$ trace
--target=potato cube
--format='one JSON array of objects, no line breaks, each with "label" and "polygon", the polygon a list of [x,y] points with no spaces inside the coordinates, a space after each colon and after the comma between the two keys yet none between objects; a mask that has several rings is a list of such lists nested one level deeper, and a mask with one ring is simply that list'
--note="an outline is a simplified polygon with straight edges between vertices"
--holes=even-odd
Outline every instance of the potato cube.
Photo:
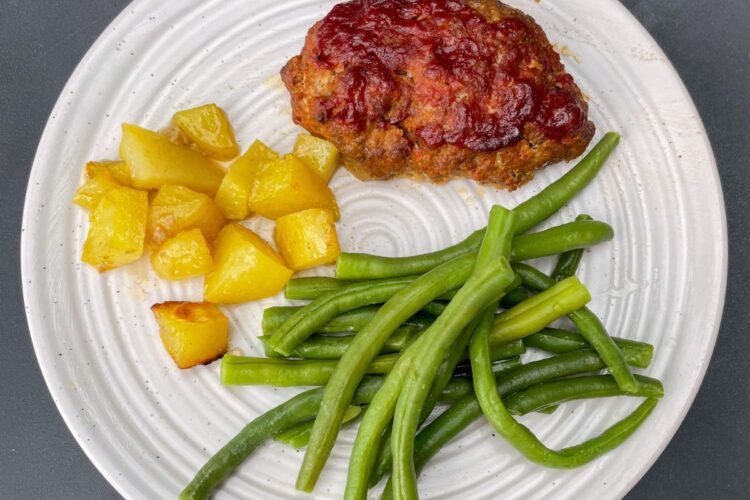
[{"label": "potato cube", "polygon": [[254,174],[262,163],[278,158],[278,154],[260,141],[256,140],[241,157],[230,166],[215,196],[215,201],[227,218],[239,220],[246,218],[249,214],[248,202]]},{"label": "potato cube", "polygon": [[337,220],[339,211],[335,198],[331,190],[321,178],[299,159],[291,154],[263,164],[254,177],[249,200],[249,209],[259,215],[272,219],[276,219],[282,216],[310,208],[323,208],[332,209]]},{"label": "potato cube", "polygon": [[339,159],[340,155],[337,147],[328,141],[308,134],[300,134],[297,138],[293,150],[293,154],[305,162],[311,168],[327,183],[331,178],[339,164]]},{"label": "potato cube", "polygon": [[150,257],[152,267],[161,278],[173,280],[179,280],[204,275],[212,270],[212,261],[210,249],[200,229],[195,229],[183,232],[164,242]]},{"label": "potato cube", "polygon": [[206,241],[212,241],[226,223],[224,216],[211,198],[206,195],[178,185],[164,185],[158,192],[151,202],[148,215],[147,238],[148,242],[159,245],[181,232],[196,228],[201,230]]},{"label": "potato cube", "polygon": [[340,252],[340,248],[334,223],[333,211],[326,209],[316,209],[306,210],[283,216],[277,219],[274,237],[278,248],[288,267],[296,271],[335,262]]},{"label": "potato cube", "polygon": [[90,225],[83,249],[82,260],[96,268],[101,272],[138,260],[143,253],[148,207],[148,196],[146,192],[126,187],[115,187],[106,192],[90,215]]},{"label": "potato cube", "polygon": [[156,319],[164,346],[178,367],[183,369],[211,362],[225,354],[228,348],[228,319],[215,305],[206,303],[176,302],[166,302],[153,305],[151,309]]},{"label": "potato cube", "polygon": [[107,160],[105,161],[96,161],[88,162],[85,167],[87,178],[91,179],[101,172],[106,172],[112,176],[120,184],[126,186],[132,186],[132,181],[129,169],[126,162],[120,160],[114,161]]},{"label": "potato cube", "polygon": [[77,189],[73,202],[78,205],[89,210],[93,210],[107,191],[120,185],[110,173],[105,170],[98,172],[94,177],[87,180],[82,186]]},{"label": "potato cube", "polygon": [[172,124],[177,128],[200,150],[211,158],[221,161],[227,161],[236,157],[239,153],[239,147],[237,143],[230,123],[225,112],[215,104],[209,104],[178,112],[173,116]]},{"label": "potato cube", "polygon": [[206,276],[204,286],[204,300],[215,303],[240,303],[272,296],[281,291],[293,273],[287,268],[282,259],[265,241],[252,231],[236,223],[232,223],[226,226],[217,237],[213,251],[214,270]]},{"label": "potato cube", "polygon": [[130,171],[133,186],[145,189],[157,189],[166,184],[182,185],[210,196],[214,195],[220,184],[224,174],[223,169],[203,155],[189,148],[174,144],[164,135],[129,124],[124,124],[120,153]]}]

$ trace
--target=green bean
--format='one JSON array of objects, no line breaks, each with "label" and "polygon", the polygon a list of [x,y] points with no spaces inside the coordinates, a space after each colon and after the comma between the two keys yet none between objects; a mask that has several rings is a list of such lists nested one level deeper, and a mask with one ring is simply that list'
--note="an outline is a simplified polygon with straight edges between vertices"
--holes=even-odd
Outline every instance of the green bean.
[{"label": "green bean", "polygon": [[288,319],[274,334],[268,343],[273,349],[285,356],[289,356],[294,349],[317,330],[341,313],[364,306],[384,302],[406,286],[414,281],[415,277],[406,277],[347,285],[337,290],[329,292],[303,307]]},{"label": "green bean", "polygon": [[556,284],[548,289],[509,309],[494,318],[491,329],[491,344],[494,345],[517,340],[540,330],[556,319],[579,309],[585,305],[591,298],[587,289],[574,277],[570,277]]},{"label": "green bean", "polygon": [[558,380],[545,383],[515,394],[505,400],[506,407],[511,414],[520,415],[556,406],[562,403],[575,400],[624,396],[644,397],[658,399],[663,397],[664,389],[661,382],[655,379],[639,375],[635,376],[637,387],[636,391],[629,393],[621,390],[617,383],[611,375],[597,375]]},{"label": "green bean", "polygon": [[[279,387],[284,387],[324,385],[328,382],[339,360],[292,360],[273,358],[260,358],[226,355],[222,358],[221,367],[221,382],[225,385],[269,385]],[[399,357],[399,352],[380,356],[374,359],[365,370],[367,374],[375,375],[388,373]]]},{"label": "green bean", "polygon": [[[474,256],[464,256],[446,263],[421,276],[392,296],[378,311],[369,324],[356,335],[350,347],[341,358],[325,389],[324,402],[314,424],[310,439],[297,480],[297,488],[307,492],[312,490],[329,455],[335,441],[343,412],[350,403],[350,399],[368,365],[394,330],[428,303],[447,291],[462,286],[470,274],[474,263]],[[419,343],[419,339],[410,345]]]},{"label": "green bean", "polygon": [[[567,353],[528,363],[500,375],[497,379],[497,390],[501,396],[506,397],[553,379],[595,372],[606,366],[596,352],[590,349]],[[415,451],[414,460],[417,473],[421,471],[428,461],[448,442],[474,421],[482,416],[482,410],[472,390],[457,401],[435,419],[420,430],[415,439]],[[372,482],[378,482],[390,469],[390,463],[379,463]],[[640,353],[626,348],[624,353],[629,363],[639,360]],[[391,498],[389,486],[384,491],[383,498]]]},{"label": "green bean", "polygon": [[483,322],[484,328],[480,328],[472,340],[470,348],[475,391],[483,413],[496,431],[528,459],[543,466],[561,468],[571,468],[580,466],[593,460],[622,443],[643,421],[651,412],[656,404],[657,400],[649,398],[628,416],[608,429],[598,436],[576,446],[557,451],[548,448],[527,428],[514,419],[499,396],[491,369],[489,346],[490,322]]},{"label": "green bean", "polygon": [[[332,336],[313,335],[300,345],[293,351],[292,356],[304,359],[315,360],[323,360],[340,359],[351,344],[354,338],[352,335]],[[414,325],[405,325],[398,328],[383,344],[380,354],[385,354],[402,351],[420,328]],[[265,349],[267,356],[272,357],[281,356],[270,347]],[[265,346],[270,337],[266,336],[258,337]]]},{"label": "green bean", "polygon": [[506,269],[492,281],[488,275],[488,264],[496,259],[505,263],[510,250],[516,215],[500,206],[493,206],[490,212],[488,227],[478,252],[473,272],[471,276],[449,304],[444,313],[424,333],[422,338],[427,338],[418,351],[419,362],[412,367],[398,397],[392,427],[392,443],[393,463],[392,474],[394,497],[399,498],[417,498],[416,476],[413,467],[414,438],[424,411],[432,382],[438,372],[443,354],[459,337],[462,329],[481,313],[480,322],[492,321],[500,299],[508,286],[515,281],[515,276],[508,275]]},{"label": "green bean", "polygon": [[[231,440],[208,460],[196,474],[180,495],[180,500],[190,500],[207,499],[212,491],[238,467],[260,444],[283,431],[313,419],[319,411],[324,388],[315,388],[302,393],[261,415],[248,424]],[[385,378],[378,376],[368,376],[363,378],[352,399],[352,405],[362,405],[370,403],[375,395],[383,385]],[[450,383],[441,398],[442,401],[453,402],[471,393],[472,389],[471,384],[463,378]]]},{"label": "green bean", "polygon": [[[584,249],[576,249],[560,254],[558,260],[551,276],[556,281],[560,281],[568,277],[575,275],[584,253]],[[592,221],[593,219],[590,215],[582,214],[576,218],[576,221]]]},{"label": "green bean", "polygon": [[[373,305],[359,308],[349,311],[337,316],[321,327],[317,329],[317,333],[322,334],[335,333],[356,332],[360,330],[370,322],[380,307],[380,305]],[[263,311],[262,330],[264,334],[272,336],[277,328],[303,307],[300,306],[277,306],[267,308]],[[408,320],[403,325],[414,325],[420,327],[424,327],[433,321],[431,317],[419,313]]]},{"label": "green bean", "polygon": [[[516,262],[554,255],[576,249],[585,248],[613,239],[613,229],[608,224],[597,221],[574,221],[547,229],[539,232],[517,236],[513,239],[511,255],[511,262]],[[349,279],[375,279],[379,277],[396,277],[401,275],[400,266],[395,263],[391,263],[392,258],[379,257],[362,254],[350,254],[342,253],[339,257],[339,266],[337,270],[337,276]],[[339,267],[341,273],[350,272],[356,272],[360,274],[341,276],[338,272]],[[435,266],[420,265],[419,269],[425,268],[421,272],[428,270]],[[472,255],[477,249],[473,249],[460,255]],[[408,266],[405,268],[411,271],[412,267]],[[382,265],[378,263],[384,261]]]},{"label": "green bean", "polygon": [[294,278],[289,280],[285,288],[284,294],[287,299],[300,300],[312,300],[328,292],[339,289],[352,283],[346,281],[328,277],[302,277],[300,278]]},{"label": "green bean", "polygon": [[[462,288],[443,314],[413,343],[407,348],[386,379],[382,388],[374,397],[363,419],[355,440],[350,461],[345,497],[351,499],[364,497],[367,491],[369,479],[377,454],[377,446],[387,425],[391,421],[405,375],[417,364],[422,347],[432,340],[428,332],[441,332],[449,328],[456,328],[456,324],[466,326],[479,307],[474,303],[465,306],[468,297],[481,303],[480,295],[489,294],[487,288],[495,289],[511,282],[513,277],[502,271],[507,262],[504,258],[492,263],[476,278]],[[456,321],[459,314],[465,315],[462,321]]]},{"label": "green bean", "polygon": [[[551,216],[588,185],[598,172],[619,142],[620,137],[618,133],[608,132],[579,163],[559,179],[548,186],[539,193],[516,207],[514,211],[517,215],[515,234],[522,234]],[[477,250],[481,244],[485,229],[481,229],[473,233],[460,243],[436,252],[413,256],[392,258],[371,256],[366,254],[342,253],[339,257],[336,269],[337,277],[347,279],[370,279],[423,273],[436,266],[461,255]]]},{"label": "green bean", "polygon": [[521,235],[514,238],[511,256],[511,262],[519,262],[562,253],[578,249],[590,247],[603,242],[612,240],[614,233],[612,228],[607,223],[596,221],[574,221],[547,229],[539,232]]},{"label": "green bean", "polygon": [[[492,364],[492,371],[495,376],[504,373],[521,366],[521,360],[519,356],[514,356],[497,361]],[[470,364],[461,363],[457,366],[453,373],[453,377],[462,377],[471,378],[472,373]]]},{"label": "green bean", "polygon": [[620,134],[608,131],[578,164],[556,181],[549,185],[539,193],[526,201],[518,205],[514,210],[517,214],[516,234],[522,234],[551,216],[587,186],[596,175],[619,142]]},{"label": "green bean", "polygon": [[[274,440],[288,445],[296,449],[304,449],[309,441],[310,432],[312,428],[312,421],[309,421],[290,428],[274,436]],[[362,413],[362,407],[358,406],[350,406],[345,413],[342,422],[342,426],[356,419]]]},{"label": "green bean", "polygon": [[[526,346],[537,348],[555,354],[559,354],[578,350],[590,347],[590,345],[580,334],[570,331],[551,328],[546,328],[523,339]],[[653,357],[654,347],[650,344],[617,337],[612,337],[613,340],[623,352],[625,355],[625,350],[629,350],[638,356],[625,360],[632,366],[640,368],[648,368]]]},{"label": "green bean", "polygon": [[[180,500],[188,500],[207,499],[214,488],[228,476],[263,442],[282,431],[311,419],[318,413],[323,392],[322,387],[302,393],[261,415],[248,424],[231,440],[207,461],[181,493]],[[355,400],[361,403],[369,402],[382,385],[383,381],[382,377],[372,377],[363,380],[357,391]]]},{"label": "green bean", "polygon": [[[611,339],[604,326],[597,316],[587,308],[584,307],[567,315],[574,324],[579,332],[600,355],[607,365],[610,372],[615,378],[622,389],[627,392],[635,391],[637,387],[632,373],[624,359],[620,350],[615,342]],[[521,264],[513,268],[527,286],[541,290],[545,290],[555,283],[553,279],[529,266]]]}]

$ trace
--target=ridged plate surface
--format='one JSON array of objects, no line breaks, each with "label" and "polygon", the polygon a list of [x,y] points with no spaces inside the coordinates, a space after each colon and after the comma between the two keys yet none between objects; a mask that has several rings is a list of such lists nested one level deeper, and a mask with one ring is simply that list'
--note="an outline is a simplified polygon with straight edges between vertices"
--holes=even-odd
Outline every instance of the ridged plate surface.
[{"label": "ridged plate surface", "polygon": [[[127,498],[174,498],[201,464],[251,419],[288,398],[298,390],[221,387],[217,363],[180,372],[162,348],[149,305],[166,300],[200,300],[201,281],[170,283],[156,280],[146,261],[101,275],[79,261],[87,224],[85,213],[71,204],[85,160],[116,157],[122,121],[158,129],[167,124],[174,111],[214,100],[228,111],[243,149],[258,137],[282,152],[289,151],[298,128],[292,124],[287,95],[277,75],[283,63],[300,49],[307,28],[327,13],[334,3],[304,0],[137,0],[112,23],[85,57],[60,96],[41,141],[28,188],[22,240],[22,265],[27,316],[37,356],[56,404],[79,444],[115,488]],[[564,56],[564,62],[590,100],[591,115],[600,132],[616,129],[624,141],[594,183],[547,224],[561,223],[585,212],[614,226],[616,239],[587,253],[580,276],[595,296],[592,306],[613,334],[654,343],[657,353],[648,374],[663,379],[667,395],[644,426],[625,445],[590,465],[573,471],[547,470],[528,463],[498,437],[484,421],[475,423],[431,462],[419,482],[423,498],[615,498],[624,495],[652,464],[680,424],[703,378],[718,329],[725,290],[727,247],[724,207],[714,159],[698,114],[669,61],[636,20],[615,0],[598,1],[595,11],[588,0],[511,1],[535,17]],[[511,194],[460,181],[438,186],[407,181],[361,183],[342,169],[331,182],[342,209],[339,233],[344,249],[402,256],[442,248],[486,223],[488,208],[495,202],[511,207],[537,192],[568,169],[568,165],[550,166],[526,187]],[[221,489],[218,498],[311,498],[292,488],[302,455],[275,442],[261,447]],[[522,419],[551,446],[560,447],[591,437],[634,408],[635,400],[610,400],[568,404],[551,416],[535,415]],[[285,301],[280,297],[225,309],[231,320],[231,345],[249,355],[262,353],[257,337],[262,308]],[[320,499],[341,497],[353,430],[345,431],[313,496]],[[269,238],[270,223],[251,219],[248,224]]]}]

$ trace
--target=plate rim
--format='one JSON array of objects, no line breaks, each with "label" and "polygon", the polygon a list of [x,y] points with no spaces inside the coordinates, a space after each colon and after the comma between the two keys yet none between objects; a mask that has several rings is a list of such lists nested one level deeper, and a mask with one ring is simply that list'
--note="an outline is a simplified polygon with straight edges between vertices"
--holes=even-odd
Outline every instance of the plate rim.
[{"label": "plate rim", "polygon": [[[30,264],[24,256],[28,254],[27,250],[33,241],[26,228],[33,224],[31,201],[31,188],[35,173],[41,170],[42,157],[47,144],[51,139],[53,125],[52,118],[64,107],[64,96],[77,81],[83,71],[102,49],[106,33],[119,24],[133,8],[144,0],[131,0],[99,34],[69,76],[49,114],[35,152],[25,193],[20,238],[20,264],[25,316],[35,355],[46,386],[58,412],[75,441],[98,471],[119,494],[127,498],[129,493],[117,479],[115,472],[107,469],[98,453],[75,431],[77,423],[71,414],[65,412],[53,389],[54,379],[53,366],[43,363],[42,346],[46,333],[42,328],[36,329],[32,326],[37,320],[28,304],[33,297],[28,281],[32,271]],[[622,498],[643,478],[671,442],[693,405],[704,380],[714,352],[724,314],[727,287],[729,258],[729,244],[725,197],[715,154],[703,120],[688,89],[676,68],[661,46],[635,15],[619,1],[612,1],[651,44],[663,59],[684,97],[686,106],[695,113],[701,137],[708,156],[711,177],[717,188],[715,194],[720,202],[719,211],[720,223],[719,227],[722,265],[719,280],[720,291],[713,316],[713,327],[707,344],[705,357],[684,405],[655,453],[642,462],[636,473],[619,494]]]}]

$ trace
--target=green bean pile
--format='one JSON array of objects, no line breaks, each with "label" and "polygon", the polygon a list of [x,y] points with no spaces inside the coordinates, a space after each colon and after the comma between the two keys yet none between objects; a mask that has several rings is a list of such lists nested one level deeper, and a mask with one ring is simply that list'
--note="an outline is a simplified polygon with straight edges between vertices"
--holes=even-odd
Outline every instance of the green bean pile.
[{"label": "green bean pile", "polygon": [[[609,132],[569,173],[511,211],[496,205],[490,211],[488,225],[457,244],[437,252],[399,259],[343,252],[337,262],[335,278],[295,278],[286,287],[286,298],[310,301],[304,306],[267,308],[263,315],[261,340],[268,358],[223,357],[221,381],[229,385],[315,386],[253,420],[207,462],[179,496],[184,499],[206,498],[259,445],[270,438],[306,451],[295,486],[302,491],[313,491],[343,425],[360,422],[348,469],[345,499],[365,499],[370,488],[390,474],[382,498],[418,499],[417,476],[432,456],[477,418],[484,416],[502,438],[528,459],[545,467],[570,468],[586,464],[624,442],[648,416],[664,393],[660,381],[633,373],[633,368],[648,368],[655,350],[649,344],[610,336],[599,318],[585,306],[592,297],[575,275],[585,249],[614,238],[612,227],[585,214],[568,223],[533,233],[525,233],[554,214],[592,181],[620,140],[618,134]],[[617,396],[645,398],[633,412],[590,440],[557,451],[549,448],[515,417],[532,412],[550,413],[567,401]],[[557,255],[557,262],[551,277],[522,262]],[[521,356],[530,348],[552,355],[532,362],[522,362]],[[566,315],[575,330],[552,328],[548,325]],[[428,425],[424,422],[437,406],[442,411]]]}]

